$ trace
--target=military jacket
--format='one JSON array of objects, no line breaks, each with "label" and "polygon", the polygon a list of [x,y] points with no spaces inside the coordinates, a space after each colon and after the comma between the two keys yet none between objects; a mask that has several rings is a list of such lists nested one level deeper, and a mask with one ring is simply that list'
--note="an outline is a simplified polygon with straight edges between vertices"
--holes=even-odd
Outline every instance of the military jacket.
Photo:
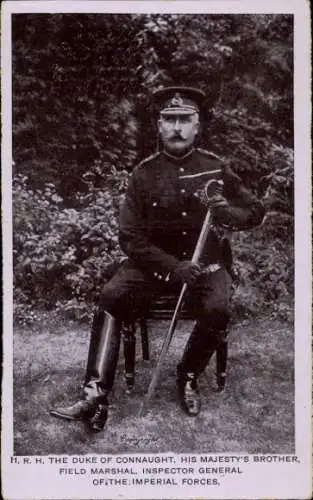
[{"label": "military jacket", "polygon": [[[214,226],[235,230],[249,229],[262,221],[264,211],[262,203],[245,188],[241,180],[229,167],[225,167],[216,155],[200,149],[194,149],[182,158],[176,158],[164,152],[160,152],[143,161],[134,169],[129,181],[128,189],[120,215],[120,246],[137,267],[154,276],[165,279],[180,260],[191,260],[207,209],[197,194],[210,179],[223,180],[223,194],[227,201],[227,205],[214,208]],[[228,240],[219,237],[218,232],[213,227],[208,236],[202,259],[203,264],[219,263],[227,267],[231,265],[230,245]]]}]

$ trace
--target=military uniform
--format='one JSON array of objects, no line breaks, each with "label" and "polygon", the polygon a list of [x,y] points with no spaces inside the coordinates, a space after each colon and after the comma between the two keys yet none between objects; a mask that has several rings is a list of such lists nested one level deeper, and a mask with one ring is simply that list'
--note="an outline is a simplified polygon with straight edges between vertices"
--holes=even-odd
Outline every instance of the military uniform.
[{"label": "military uniform", "polygon": [[[217,156],[204,150],[192,148],[183,155],[177,156],[161,151],[145,160],[135,168],[129,180],[129,185],[120,216],[120,244],[127,257],[113,277],[104,287],[93,323],[84,390],[84,398],[80,401],[79,412],[77,407],[53,410],[53,414],[65,418],[80,418],[86,415],[92,430],[101,430],[106,419],[107,397],[113,385],[120,343],[120,322],[138,315],[143,299],[156,291],[162,291],[170,288],[179,292],[179,287],[173,278],[175,269],[180,262],[191,260],[192,256],[207,210],[202,198],[203,186],[211,180],[222,181],[224,202],[213,208],[214,224],[209,233],[201,261],[201,272],[188,291],[187,301],[197,322],[187,344],[178,368],[178,385],[183,406],[190,416],[199,412],[199,401],[194,397],[198,393],[196,382],[219,343],[225,336],[230,314],[231,267],[232,262],[230,241],[222,230],[241,230],[248,229],[260,223],[263,217],[263,206],[243,185],[241,179],[228,167],[224,166]],[[188,400],[188,386],[191,392],[191,404]],[[85,401],[95,403],[92,408]],[[102,411],[102,423],[98,423]],[[172,99],[175,104],[181,101]]]},{"label": "military uniform", "polygon": [[204,184],[211,179],[222,179],[224,184],[224,194],[229,204],[215,209],[216,228],[210,231],[201,260],[202,268],[218,269],[211,264],[218,264],[221,270],[231,271],[231,247],[228,239],[221,234],[220,228],[235,230],[247,229],[259,224],[263,216],[263,208],[261,203],[245,189],[240,178],[229,168],[224,167],[219,159],[213,154],[201,149],[194,149],[182,158],[176,158],[164,152],[160,152],[145,160],[135,168],[130,179],[127,195],[120,216],[120,245],[129,259],[125,261],[117,273],[104,289],[101,302],[102,307],[116,317],[126,313],[128,303],[130,311],[134,310],[134,302],[143,294],[147,294],[156,281],[159,289],[162,282],[164,287],[171,286],[171,272],[180,260],[191,260],[207,209],[198,194]]}]

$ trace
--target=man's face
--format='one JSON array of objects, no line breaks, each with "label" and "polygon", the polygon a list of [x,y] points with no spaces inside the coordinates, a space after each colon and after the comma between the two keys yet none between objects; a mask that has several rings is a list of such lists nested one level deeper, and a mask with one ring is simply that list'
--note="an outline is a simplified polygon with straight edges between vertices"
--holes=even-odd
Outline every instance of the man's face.
[{"label": "man's face", "polygon": [[199,130],[199,115],[196,113],[189,115],[183,114],[163,115],[162,114],[158,122],[158,128],[165,150],[175,155],[181,155],[191,147]]}]

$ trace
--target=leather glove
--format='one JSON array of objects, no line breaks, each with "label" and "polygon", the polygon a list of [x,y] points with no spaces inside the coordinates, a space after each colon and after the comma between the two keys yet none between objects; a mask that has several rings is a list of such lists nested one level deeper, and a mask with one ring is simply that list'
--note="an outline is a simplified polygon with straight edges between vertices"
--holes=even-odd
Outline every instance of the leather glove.
[{"label": "leather glove", "polygon": [[228,205],[227,201],[223,195],[223,188],[224,184],[222,180],[211,180],[206,184],[205,189],[206,199],[206,203],[209,208],[213,208],[219,206],[226,206]]},{"label": "leather glove", "polygon": [[182,285],[187,282],[187,285],[191,285],[196,279],[199,275],[201,271],[199,265],[195,264],[190,261],[185,260],[178,263],[178,264],[174,269],[171,274],[171,279],[176,283]]}]

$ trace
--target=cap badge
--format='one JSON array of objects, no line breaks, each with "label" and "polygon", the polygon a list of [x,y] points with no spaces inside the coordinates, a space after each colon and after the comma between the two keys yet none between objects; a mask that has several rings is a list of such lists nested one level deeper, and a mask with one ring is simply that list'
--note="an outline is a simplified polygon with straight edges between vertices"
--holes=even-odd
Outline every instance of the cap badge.
[{"label": "cap badge", "polygon": [[183,104],[183,100],[179,93],[176,93],[172,99],[171,101],[171,105],[174,106],[182,106]]}]

